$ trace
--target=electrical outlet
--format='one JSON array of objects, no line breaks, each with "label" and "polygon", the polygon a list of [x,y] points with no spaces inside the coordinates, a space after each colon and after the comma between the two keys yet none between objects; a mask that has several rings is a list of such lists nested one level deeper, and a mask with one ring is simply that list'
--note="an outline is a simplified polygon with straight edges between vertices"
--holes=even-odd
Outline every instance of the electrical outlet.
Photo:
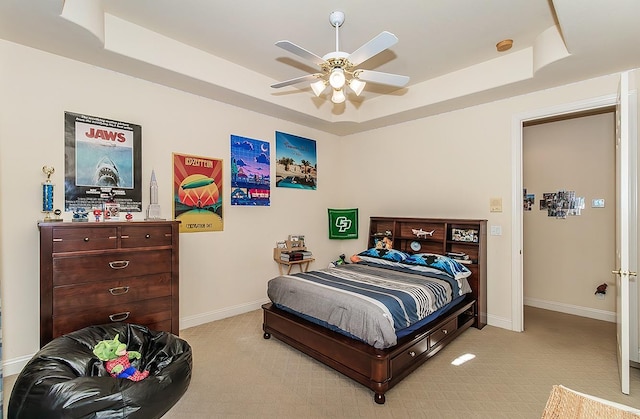
[{"label": "electrical outlet", "polygon": [[501,226],[499,225],[492,225],[490,229],[490,234],[493,236],[501,236],[502,234]]},{"label": "electrical outlet", "polygon": [[604,300],[605,298],[605,294],[601,293],[596,293],[596,295],[597,299]]}]

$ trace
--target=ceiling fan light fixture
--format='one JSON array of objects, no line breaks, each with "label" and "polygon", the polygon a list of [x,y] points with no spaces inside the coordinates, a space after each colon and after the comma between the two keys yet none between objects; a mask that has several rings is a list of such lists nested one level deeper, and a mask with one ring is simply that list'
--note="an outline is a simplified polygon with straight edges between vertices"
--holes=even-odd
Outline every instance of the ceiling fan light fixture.
[{"label": "ceiling fan light fixture", "polygon": [[331,86],[335,89],[342,89],[342,88],[345,84],[346,79],[345,76],[344,71],[341,67],[337,67],[333,69],[332,68],[329,78],[329,82]]},{"label": "ceiling fan light fixture", "polygon": [[357,95],[355,96],[359,96],[363,90],[366,84],[367,83],[356,78],[354,78],[349,81],[349,86],[352,91]]},{"label": "ceiling fan light fixture", "polygon": [[322,79],[316,81],[311,83],[310,85],[315,95],[318,97],[322,94],[325,89],[327,85],[326,81]]},{"label": "ceiling fan light fixture", "polygon": [[335,89],[333,90],[332,99],[331,97],[332,102],[336,104],[343,103],[346,99],[345,95],[342,89]]},{"label": "ceiling fan light fixture", "polygon": [[301,83],[309,83],[312,90],[317,97],[323,96],[324,92],[330,91],[331,101],[337,104],[346,102],[346,93],[354,92],[356,96],[360,96],[367,82],[381,84],[396,87],[405,87],[410,77],[370,70],[359,70],[358,66],[369,59],[396,44],[399,40],[395,35],[387,31],[382,32],[351,53],[341,51],[339,41],[339,28],[344,24],[344,12],[336,11],[330,14],[330,23],[335,29],[335,50],[324,55],[320,56],[286,40],[275,42],[277,46],[306,60],[313,63],[319,67],[320,72],[291,79],[270,85],[274,88],[280,88]]}]

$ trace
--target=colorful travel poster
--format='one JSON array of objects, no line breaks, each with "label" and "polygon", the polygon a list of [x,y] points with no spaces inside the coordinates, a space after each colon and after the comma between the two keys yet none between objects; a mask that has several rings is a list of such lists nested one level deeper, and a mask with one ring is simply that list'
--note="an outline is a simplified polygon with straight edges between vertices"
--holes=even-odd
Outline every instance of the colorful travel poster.
[{"label": "colorful travel poster", "polygon": [[222,160],[211,158],[173,153],[174,185],[174,198],[173,213],[174,219],[180,221],[180,232],[190,232],[223,231],[223,225],[222,184],[223,180],[223,167]]},{"label": "colorful travel poster", "polygon": [[317,185],[317,170],[316,141],[293,135],[280,132],[276,132],[276,186],[281,187],[315,190]]},{"label": "colorful travel poster", "polygon": [[243,137],[234,135],[231,136],[231,205],[260,206],[270,206],[270,146],[268,142]]},{"label": "colorful travel poster", "polygon": [[122,211],[142,211],[141,168],[141,126],[134,124],[87,115],[65,112],[65,211],[73,211],[82,207],[89,212],[92,208],[101,208],[108,199],[113,198]]}]

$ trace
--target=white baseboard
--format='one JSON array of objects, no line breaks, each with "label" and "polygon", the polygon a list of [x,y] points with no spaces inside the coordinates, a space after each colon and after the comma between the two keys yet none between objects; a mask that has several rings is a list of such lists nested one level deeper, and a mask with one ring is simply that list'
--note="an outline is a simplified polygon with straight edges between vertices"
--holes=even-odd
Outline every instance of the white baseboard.
[{"label": "white baseboard", "polygon": [[[251,311],[259,309],[263,304],[268,302],[268,299],[262,300],[214,311],[180,319],[180,329],[184,329],[200,325],[206,323],[245,313]],[[34,354],[24,356],[17,358],[6,360],[2,363],[4,376],[9,376],[20,373],[29,360],[33,357]]]},{"label": "white baseboard", "polygon": [[488,314],[487,317],[487,324],[491,326],[497,327],[509,330],[512,330],[512,323],[511,319],[507,318],[504,318]]},{"label": "white baseboard", "polygon": [[579,316],[611,322],[616,322],[616,313],[608,311],[572,305],[569,304],[524,297],[524,304],[530,306]]},{"label": "white baseboard", "polygon": [[4,361],[2,365],[3,365],[3,376],[9,376],[19,374],[30,359],[31,359],[35,353],[33,354],[24,356]]},{"label": "white baseboard", "polygon": [[209,312],[200,314],[193,316],[185,317],[180,319],[180,330],[215,321],[245,313],[255,310],[260,309],[263,304],[269,302],[268,298],[263,300],[261,300],[243,304]]}]

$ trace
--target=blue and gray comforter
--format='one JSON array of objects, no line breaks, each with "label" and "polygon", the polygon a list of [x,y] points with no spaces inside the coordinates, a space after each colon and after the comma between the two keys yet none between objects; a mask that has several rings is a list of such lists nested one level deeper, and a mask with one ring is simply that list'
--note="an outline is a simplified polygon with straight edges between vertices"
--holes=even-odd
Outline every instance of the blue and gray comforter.
[{"label": "blue and gray comforter", "polygon": [[395,345],[397,341],[397,332],[413,325],[448,304],[454,298],[471,290],[466,279],[455,279],[448,275],[419,267],[409,267],[401,263],[390,263],[378,264],[378,261],[363,262],[303,273],[280,276],[270,280],[268,284],[268,296],[276,306],[303,316],[317,323],[326,325],[347,335],[363,341],[376,348],[382,349]]}]

